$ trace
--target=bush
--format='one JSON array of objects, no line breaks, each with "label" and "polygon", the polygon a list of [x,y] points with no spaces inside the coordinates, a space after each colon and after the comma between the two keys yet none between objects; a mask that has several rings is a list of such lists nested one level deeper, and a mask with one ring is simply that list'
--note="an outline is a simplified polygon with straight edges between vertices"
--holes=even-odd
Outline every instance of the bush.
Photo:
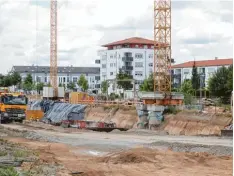
[{"label": "bush", "polygon": [[193,104],[193,102],[194,100],[192,95],[190,94],[184,94],[184,103],[185,105],[189,105]]},{"label": "bush", "polygon": [[166,109],[165,109],[164,113],[167,114],[176,114],[180,111],[174,106],[170,106]]},{"label": "bush", "polygon": [[14,169],[16,168],[10,167],[2,167],[4,168],[0,168],[0,176],[19,176],[19,173]]}]

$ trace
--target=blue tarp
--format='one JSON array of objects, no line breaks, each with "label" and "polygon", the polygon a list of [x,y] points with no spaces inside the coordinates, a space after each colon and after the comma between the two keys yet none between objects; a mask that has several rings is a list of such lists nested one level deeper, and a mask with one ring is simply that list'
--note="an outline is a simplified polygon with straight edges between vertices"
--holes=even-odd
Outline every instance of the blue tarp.
[{"label": "blue tarp", "polygon": [[83,120],[84,118],[86,105],[75,104],[63,103],[57,102],[52,105],[51,105],[49,109],[46,113],[42,121],[46,122],[55,123],[60,123],[64,120]]}]

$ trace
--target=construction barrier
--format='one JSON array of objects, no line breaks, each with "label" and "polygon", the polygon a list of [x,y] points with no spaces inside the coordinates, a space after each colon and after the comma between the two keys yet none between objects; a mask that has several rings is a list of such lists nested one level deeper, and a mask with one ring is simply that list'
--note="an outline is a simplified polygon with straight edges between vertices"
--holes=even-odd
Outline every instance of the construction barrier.
[{"label": "construction barrier", "polygon": [[44,116],[44,112],[41,110],[26,110],[26,120],[39,120],[43,118]]}]

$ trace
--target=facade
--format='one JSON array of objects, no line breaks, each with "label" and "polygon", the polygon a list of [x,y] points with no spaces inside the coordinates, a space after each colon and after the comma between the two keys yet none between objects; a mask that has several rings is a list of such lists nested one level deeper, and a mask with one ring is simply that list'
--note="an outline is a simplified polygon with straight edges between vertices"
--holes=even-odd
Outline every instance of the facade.
[{"label": "facade", "polygon": [[197,68],[199,76],[200,75],[202,87],[206,87],[209,79],[216,70],[217,72],[217,69],[223,66],[227,67],[233,64],[233,60],[232,58],[228,59],[220,59],[216,58],[212,60],[211,60],[191,61],[180,64],[174,65],[172,67],[172,73],[173,87],[177,88],[180,87],[184,80],[193,78],[192,77],[192,70],[194,63]]},{"label": "facade", "polygon": [[110,82],[108,93],[118,93],[121,91],[116,89],[116,84],[113,83],[116,78],[117,73],[118,75],[120,68],[124,72],[132,76],[135,81],[136,85],[136,89],[138,89],[140,84],[142,84],[143,80],[147,78],[153,71],[154,49],[154,41],[142,38],[134,37],[135,38],[130,38],[123,40],[103,45],[103,47],[106,47],[106,50],[97,51],[100,58],[96,60],[96,64],[100,64],[100,76],[101,82],[106,80]]},{"label": "facade", "polygon": [[[75,67],[72,66],[68,67],[58,67],[58,77],[57,82],[58,80],[58,85],[60,84],[68,86],[66,85],[70,82],[78,83],[79,78],[82,74],[85,76],[88,81],[90,91],[91,90],[96,90],[100,89],[100,68],[98,67]],[[47,85],[50,81],[50,67],[48,66],[13,66],[12,70],[18,72],[21,76],[23,80],[26,78],[27,74],[31,74],[34,82],[41,82]]]}]

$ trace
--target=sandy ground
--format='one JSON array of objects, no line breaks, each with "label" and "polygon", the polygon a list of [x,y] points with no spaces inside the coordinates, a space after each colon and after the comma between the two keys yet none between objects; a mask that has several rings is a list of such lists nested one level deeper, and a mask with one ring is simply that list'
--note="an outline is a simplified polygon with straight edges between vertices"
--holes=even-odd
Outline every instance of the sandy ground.
[{"label": "sandy ground", "polygon": [[202,175],[200,176],[223,175],[232,175],[232,164],[233,160],[232,155],[232,138],[209,137],[167,136],[157,136],[153,133],[145,133],[139,134],[129,133],[103,133],[82,131],[78,131],[67,133],[56,127],[53,131],[44,129],[19,125],[8,124],[6,125],[1,125],[2,132],[7,130],[9,135],[5,137],[8,141],[22,145],[39,152],[40,159],[49,164],[57,163],[63,166],[57,174],[59,176],[71,175],[71,173],[82,172],[76,175],[91,176],[113,176],[127,176],[158,175],[162,176],[166,175],[181,176]]}]

